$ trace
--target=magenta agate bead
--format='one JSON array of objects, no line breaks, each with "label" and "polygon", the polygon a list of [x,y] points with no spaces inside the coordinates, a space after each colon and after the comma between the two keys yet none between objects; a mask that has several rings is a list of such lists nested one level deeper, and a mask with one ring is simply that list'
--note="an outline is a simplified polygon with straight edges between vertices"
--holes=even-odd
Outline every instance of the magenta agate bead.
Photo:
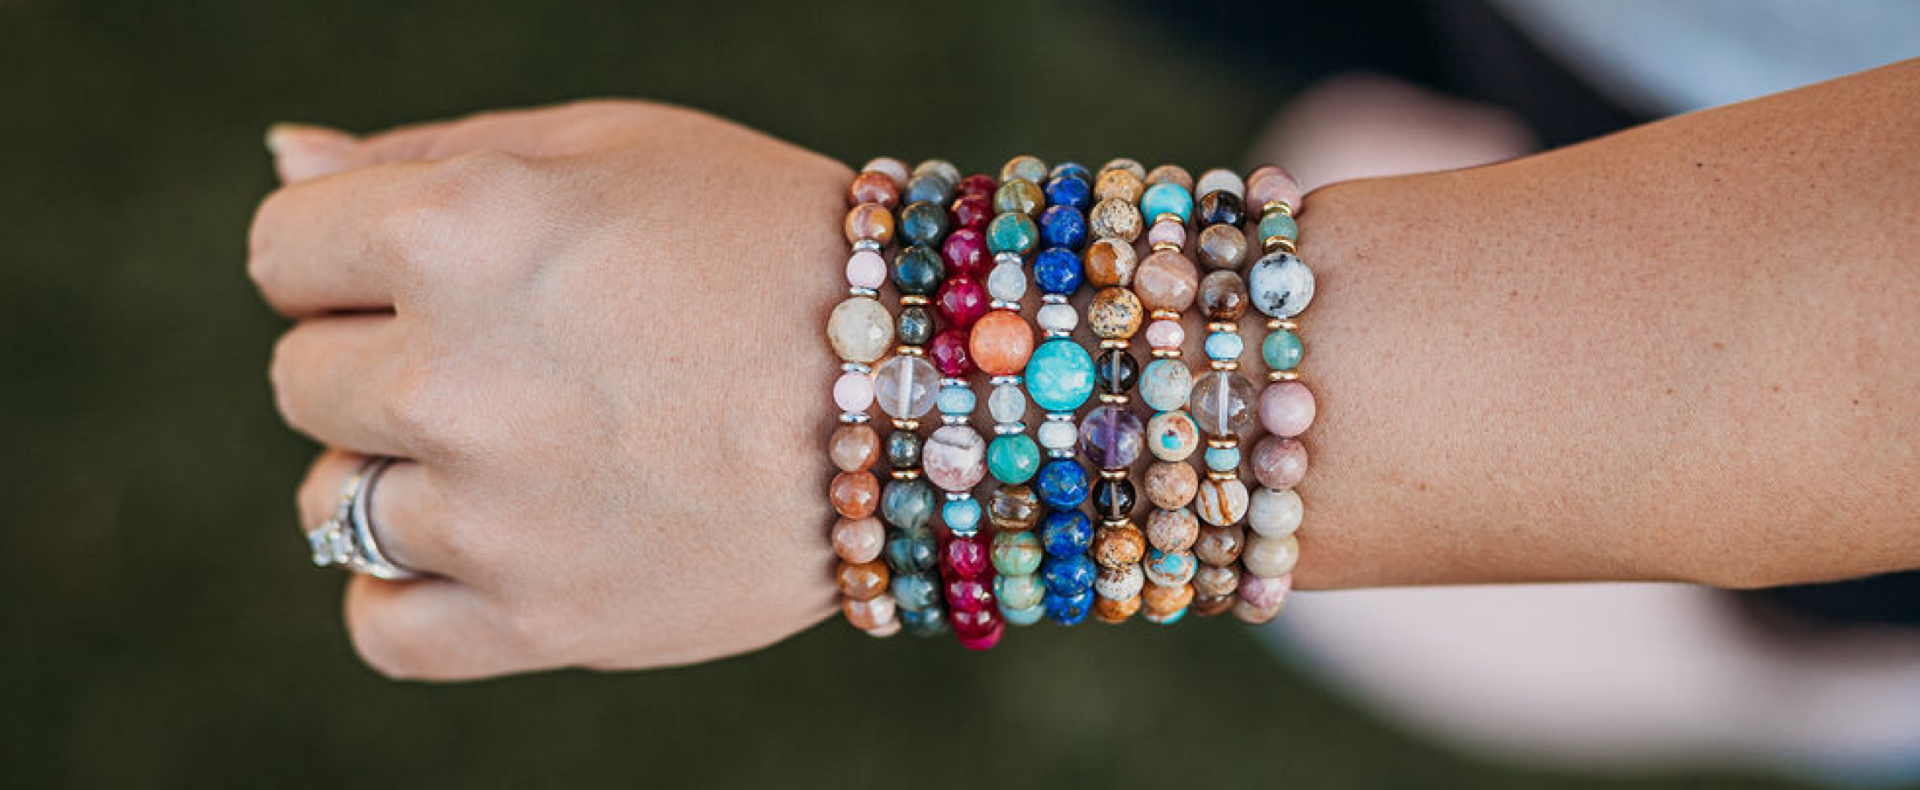
[{"label": "magenta agate bead", "polygon": [[969,333],[963,329],[947,329],[936,335],[929,343],[927,356],[941,375],[947,378],[965,378],[974,368],[969,348]]},{"label": "magenta agate bead", "polygon": [[991,560],[985,542],[976,537],[961,538],[957,537],[950,540],[942,551],[942,563],[944,568],[960,578],[977,578],[991,571]]},{"label": "magenta agate bead", "polygon": [[942,243],[942,256],[946,263],[949,276],[976,277],[986,271],[990,260],[983,231],[967,227],[953,230]]},{"label": "magenta agate bead", "polygon": [[976,173],[965,177],[959,182],[957,190],[961,196],[978,196],[990,199],[999,187],[999,182],[993,176],[981,173]]},{"label": "magenta agate bead", "polygon": [[1081,452],[1088,460],[1099,467],[1111,469],[1128,467],[1139,457],[1144,436],[1142,420],[1130,410],[1118,405],[1109,404],[1096,407],[1083,418],[1079,440]]},{"label": "magenta agate bead", "polygon": [[994,601],[990,587],[990,582],[972,578],[956,578],[946,582],[944,588],[947,606],[956,617],[963,612],[993,609]]},{"label": "magenta agate bead", "polygon": [[987,196],[975,195],[964,195],[954,200],[949,209],[950,226],[955,229],[971,229],[977,231],[983,230],[991,220],[995,213],[990,192]]},{"label": "magenta agate bead", "polygon": [[934,299],[936,309],[949,326],[962,329],[968,328],[989,310],[989,296],[984,286],[972,278],[962,275],[955,275],[947,278],[941,285]]},{"label": "magenta agate bead", "polygon": [[1284,437],[1296,437],[1304,433],[1312,423],[1316,415],[1316,404],[1312,393],[1303,383],[1287,381],[1272,383],[1263,390],[1260,396],[1259,413],[1262,424],[1270,434]]}]

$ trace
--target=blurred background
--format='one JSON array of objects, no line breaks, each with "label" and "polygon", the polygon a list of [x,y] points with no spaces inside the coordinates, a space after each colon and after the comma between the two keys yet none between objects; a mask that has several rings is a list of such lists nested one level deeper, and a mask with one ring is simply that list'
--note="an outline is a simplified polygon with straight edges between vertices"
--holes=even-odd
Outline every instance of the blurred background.
[{"label": "blurred background", "polygon": [[[338,615],[342,576],[308,568],[291,494],[315,448],[284,429],[273,413],[264,370],[280,321],[261,305],[244,275],[245,232],[254,204],[275,185],[261,136],[273,121],[313,121],[361,131],[492,108],[600,96],[644,97],[701,107],[856,164],[873,154],[950,157],[965,170],[989,169],[1018,151],[1095,163],[1123,153],[1149,163],[1241,164],[1248,142],[1294,90],[1360,52],[1342,36],[1369,27],[1370,54],[1403,75],[1444,83],[1436,19],[1427,4],[1371,1],[1318,10],[1292,4],[1019,3],[545,2],[173,0],[164,3],[0,0],[0,404],[4,650],[0,650],[0,787],[671,786],[1072,786],[1288,784],[1299,787],[1788,787],[1751,775],[1572,776],[1479,763],[1372,718],[1288,665],[1234,622],[1026,631],[989,655],[966,655],[949,641],[870,640],[832,622],[765,652],[702,666],[638,674],[566,672],[447,687],[389,683],[355,660]],[[1625,118],[1605,112],[1541,132],[1550,143],[1577,139]]]}]

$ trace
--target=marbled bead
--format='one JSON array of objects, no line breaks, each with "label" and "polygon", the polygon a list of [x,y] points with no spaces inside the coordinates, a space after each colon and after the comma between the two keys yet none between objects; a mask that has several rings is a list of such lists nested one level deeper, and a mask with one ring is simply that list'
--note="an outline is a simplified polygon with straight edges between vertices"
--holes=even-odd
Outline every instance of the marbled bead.
[{"label": "marbled bead", "polygon": [[1264,362],[1270,370],[1281,371],[1293,370],[1298,366],[1304,355],[1304,347],[1298,335],[1285,329],[1270,331],[1262,342],[1262,354]]},{"label": "marbled bead", "polygon": [[969,496],[961,499],[948,499],[941,507],[941,518],[955,537],[964,538],[978,534],[983,509],[978,500]]},{"label": "marbled bead", "polygon": [[1252,383],[1245,377],[1234,371],[1217,370],[1204,373],[1195,380],[1189,399],[1191,411],[1201,430],[1213,436],[1238,435],[1251,424],[1256,406],[1256,395]]},{"label": "marbled bead", "polygon": [[943,608],[933,607],[917,609],[909,609],[902,607],[897,614],[907,633],[922,638],[939,635],[947,629],[946,614]]},{"label": "marbled bead", "polygon": [[950,378],[964,378],[973,370],[974,366],[968,344],[970,339],[967,330],[958,328],[950,328],[935,335],[927,345],[927,357],[941,375]]},{"label": "marbled bead", "polygon": [[958,577],[947,579],[944,585],[945,601],[950,611],[950,617],[955,618],[957,630],[959,614],[969,612],[992,608],[994,601],[990,588],[991,580]]},{"label": "marbled bead", "polygon": [[938,544],[931,530],[920,528],[916,529],[898,529],[890,531],[883,549],[883,555],[894,573],[896,582],[904,575],[926,571],[933,568],[937,562]]},{"label": "marbled bead", "polygon": [[985,477],[987,470],[985,440],[972,427],[961,425],[946,425],[937,429],[928,437],[923,450],[922,463],[927,479],[945,491],[964,491],[970,489]]},{"label": "marbled bead", "polygon": [[949,231],[949,216],[940,203],[921,202],[910,204],[900,212],[896,225],[896,232],[903,242],[912,245],[930,245],[939,243]]},{"label": "marbled bead", "polygon": [[1234,170],[1223,168],[1214,168],[1203,173],[1194,189],[1194,193],[1204,195],[1214,192],[1225,192],[1238,197],[1244,196],[1245,192],[1244,182]]},{"label": "marbled bead", "polygon": [[1060,418],[1051,417],[1043,421],[1036,430],[1036,438],[1043,449],[1050,451],[1067,451],[1076,446],[1078,438],[1078,431],[1069,414],[1062,413]]},{"label": "marbled bead", "polygon": [[1079,257],[1069,250],[1056,246],[1051,246],[1039,252],[1033,263],[1033,280],[1043,293],[1070,294],[1078,289],[1083,279],[1082,264]]},{"label": "marbled bead", "polygon": [[1232,226],[1240,226],[1245,220],[1246,216],[1244,204],[1239,196],[1224,191],[1216,191],[1209,193],[1203,193],[1197,205],[1198,223],[1205,225],[1218,224]]},{"label": "marbled bead", "polygon": [[944,204],[952,198],[956,181],[929,174],[917,174],[909,179],[903,198],[909,204],[916,202],[929,202],[937,204]]},{"label": "marbled bead", "polygon": [[1185,330],[1177,320],[1163,319],[1158,319],[1153,321],[1148,325],[1145,336],[1148,344],[1153,350],[1177,350],[1181,348],[1185,339]]},{"label": "marbled bead", "polygon": [[920,435],[912,431],[896,430],[889,433],[883,443],[884,454],[891,469],[917,469],[920,461],[921,441]]},{"label": "marbled bead", "polygon": [[1198,567],[1198,563],[1193,552],[1184,550],[1168,552],[1155,549],[1149,551],[1141,566],[1147,581],[1160,586],[1172,586],[1186,584],[1191,580]]},{"label": "marbled bead", "polygon": [[880,459],[880,443],[878,433],[870,424],[845,424],[837,427],[829,438],[829,455],[836,468],[842,471],[860,471],[870,469]]},{"label": "marbled bead", "polygon": [[1149,584],[1142,591],[1144,607],[1148,614],[1169,614],[1183,610],[1191,603],[1195,590],[1189,582],[1177,585],[1167,585]]},{"label": "marbled bead", "polygon": [[1038,533],[1044,549],[1049,557],[1062,558],[1078,556],[1086,553],[1091,544],[1094,526],[1086,514],[1077,510],[1062,510],[1050,513],[1042,520]]},{"label": "marbled bead", "polygon": [[1134,357],[1124,349],[1116,348],[1103,349],[1095,359],[1096,387],[1100,393],[1110,395],[1127,395],[1138,381],[1139,367]]},{"label": "marbled bead", "polygon": [[1089,181],[1075,177],[1054,177],[1047,182],[1044,189],[1048,203],[1055,206],[1065,206],[1084,213],[1092,204],[1092,189]]},{"label": "marbled bead", "polygon": [[883,562],[873,561],[857,563],[843,561],[838,564],[835,576],[837,585],[842,595],[853,600],[869,600],[885,592],[888,588],[890,576],[887,566]]},{"label": "marbled bead", "polygon": [[1031,530],[1041,516],[1040,500],[1030,486],[1021,484],[1010,484],[996,487],[988,498],[988,517],[995,527],[1004,532]]},{"label": "marbled bead", "polygon": [[1202,617],[1213,617],[1228,611],[1239,602],[1232,594],[1213,596],[1209,596],[1201,593],[1197,575],[1195,584],[1196,594],[1194,599],[1190,606],[1192,613]]},{"label": "marbled bead", "polygon": [[1238,598],[1258,608],[1265,609],[1281,605],[1292,588],[1292,579],[1290,575],[1283,575],[1276,577],[1264,577],[1243,573],[1237,592]]},{"label": "marbled bead", "polygon": [[1071,595],[1048,594],[1043,601],[1048,617],[1057,623],[1066,626],[1077,625],[1085,620],[1089,613],[1095,597],[1090,589],[1084,589],[1077,594]]},{"label": "marbled bead", "polygon": [[[1024,609],[1037,606],[1042,602],[1045,594],[1045,587],[1033,570],[1024,573],[1012,574],[1004,572],[994,580],[994,590],[996,597],[1001,603],[1010,608]],[[1033,568],[1038,568],[1038,553],[1036,548]]]},{"label": "marbled bead", "polygon": [[881,490],[878,480],[872,473],[865,471],[840,472],[831,482],[829,490],[829,501],[840,516],[850,519],[861,519],[872,515],[878,506],[881,496]]},{"label": "marbled bead", "polygon": [[1308,456],[1304,445],[1297,440],[1273,435],[1269,435],[1256,444],[1251,456],[1251,464],[1256,478],[1263,487],[1274,489],[1290,489],[1304,479],[1308,466]]},{"label": "marbled bead", "polygon": [[1094,194],[1101,201],[1115,200],[1131,204],[1139,201],[1145,189],[1143,176],[1128,169],[1105,169],[1097,176],[1094,186]]},{"label": "marbled bead", "polygon": [[977,403],[977,398],[971,388],[963,381],[950,381],[943,384],[938,393],[936,401],[936,408],[942,415],[955,416],[967,416],[973,412]]},{"label": "marbled bead", "polygon": [[923,529],[930,521],[938,505],[938,496],[933,486],[922,478],[888,480],[881,496],[880,513],[883,520],[897,528],[910,531]]},{"label": "marbled bead", "polygon": [[1189,401],[1194,385],[1193,374],[1180,359],[1158,358],[1148,363],[1142,373],[1139,388],[1142,401],[1156,411],[1164,412],[1183,408]]},{"label": "marbled bead", "polygon": [[1211,332],[1204,341],[1203,349],[1206,356],[1211,360],[1230,361],[1237,360],[1242,354],[1244,350],[1244,341],[1239,334],[1231,332]]},{"label": "marbled bead", "polygon": [[1096,595],[1091,615],[1105,623],[1116,624],[1124,622],[1140,611],[1143,598],[1137,594],[1129,598],[1119,599]]},{"label": "marbled bead", "polygon": [[1024,255],[1032,251],[1038,243],[1039,237],[1038,228],[1031,217],[1021,213],[1000,213],[989,223],[986,233],[989,251],[993,253],[1014,253]]},{"label": "marbled bead", "polygon": [[1249,494],[1243,482],[1236,478],[1220,479],[1209,477],[1202,480],[1195,501],[1194,508],[1200,519],[1210,525],[1223,526],[1235,524],[1244,517],[1249,503]]},{"label": "marbled bead", "polygon": [[1208,564],[1198,569],[1193,580],[1197,598],[1221,598],[1232,596],[1238,589],[1241,573],[1234,564]]},{"label": "marbled bead", "polygon": [[1177,217],[1180,222],[1185,223],[1191,218],[1193,207],[1193,196],[1185,189],[1176,184],[1166,183],[1158,183],[1146,188],[1140,201],[1141,205],[1140,212],[1149,221],[1157,221],[1164,216]]},{"label": "marbled bead", "polygon": [[1122,521],[1129,517],[1135,506],[1137,496],[1132,481],[1127,478],[1107,478],[1103,477],[1094,483],[1090,499],[1094,510],[1102,519],[1109,522]]},{"label": "marbled bead", "polygon": [[1146,429],[1147,437],[1146,446],[1155,457],[1163,461],[1178,462],[1186,460],[1200,446],[1201,438],[1198,426],[1185,411],[1171,410],[1157,414],[1148,421]]},{"label": "marbled bead", "polygon": [[1018,384],[1009,381],[993,385],[987,403],[989,414],[996,423],[1018,423],[1024,418],[1026,409],[1026,400],[1024,392]]},{"label": "marbled bead", "polygon": [[960,229],[985,230],[995,213],[990,192],[986,195],[964,194],[954,199],[948,208],[949,224],[956,231]]},{"label": "marbled bead", "polygon": [[1149,501],[1159,508],[1170,510],[1182,508],[1191,502],[1197,494],[1199,479],[1198,474],[1190,464],[1175,462],[1160,461],[1149,466],[1145,476],[1145,491]]},{"label": "marbled bead", "polygon": [[1106,404],[1092,409],[1081,421],[1079,444],[1082,455],[1095,465],[1108,469],[1128,467],[1139,457],[1144,436],[1141,419],[1130,410],[1122,406]]},{"label": "marbled bead", "polygon": [[1017,576],[1035,573],[1040,566],[1045,555],[1041,539],[1031,530],[1005,531],[996,533],[993,539],[991,553],[992,564],[999,573],[1008,576]]},{"label": "marbled bead", "polygon": [[1087,307],[1087,319],[1090,330],[1100,339],[1128,339],[1139,330],[1144,312],[1141,303],[1130,289],[1115,286],[1103,288],[1097,292]]},{"label": "marbled bead", "polygon": [[1031,155],[1019,155],[1009,159],[1003,166],[1000,172],[1001,181],[1020,179],[1035,183],[1045,180],[1048,175],[1048,169],[1043,161]]},{"label": "marbled bead", "polygon": [[895,184],[896,188],[903,188],[910,175],[910,171],[906,163],[897,158],[884,156],[871,159],[860,168],[861,173],[876,172],[885,175]]},{"label": "marbled bead", "polygon": [[1072,412],[1085,402],[1093,392],[1093,369],[1092,358],[1081,345],[1071,339],[1061,338],[1047,341],[1034,350],[1027,362],[1024,375],[1028,393],[1036,405],[1049,412]]},{"label": "marbled bead", "polygon": [[1002,214],[1015,213],[1030,216],[1038,216],[1045,205],[1045,196],[1039,186],[1033,182],[1021,179],[1002,181],[994,195],[993,202],[995,211]]},{"label": "marbled bead", "polygon": [[940,595],[940,585],[934,576],[923,569],[911,572],[901,572],[897,567],[890,583],[890,593],[902,609],[913,610],[926,609],[934,606]]},{"label": "marbled bead", "polygon": [[1090,231],[1097,238],[1112,238],[1131,243],[1138,238],[1143,228],[1143,221],[1140,211],[1132,202],[1118,199],[1104,199],[1094,205],[1088,217]]},{"label": "marbled bead", "polygon": [[1283,169],[1269,164],[1256,169],[1247,180],[1247,202],[1249,206],[1257,208],[1276,201],[1285,203],[1291,208],[1297,209],[1301,207],[1302,194],[1297,182]]},{"label": "marbled bead", "polygon": [[1089,230],[1087,220],[1081,212],[1066,206],[1051,206],[1040,215],[1039,224],[1042,245],[1070,250],[1077,250],[1085,244]]},{"label": "marbled bead", "polygon": [[1276,578],[1287,574],[1293,570],[1299,557],[1299,546],[1295,536],[1268,537],[1257,534],[1248,540],[1240,559],[1248,575],[1269,578]]},{"label": "marbled bead", "polygon": [[836,379],[833,394],[836,406],[843,412],[852,413],[864,413],[872,405],[874,396],[872,380],[868,374],[849,370]]},{"label": "marbled bead", "polygon": [[1086,471],[1073,459],[1054,459],[1043,464],[1035,479],[1034,486],[1041,501],[1049,507],[1059,510],[1078,508],[1089,494],[1089,481]]},{"label": "marbled bead", "polygon": [[949,272],[955,276],[977,277],[986,271],[991,260],[983,232],[970,228],[961,228],[950,233],[942,243],[942,257]]},{"label": "marbled bead", "polygon": [[1064,596],[1071,596],[1089,590],[1097,573],[1097,566],[1083,554],[1064,557],[1052,557],[1043,564],[1040,575],[1050,594]]},{"label": "marbled bead", "polygon": [[1138,264],[1137,254],[1130,241],[1111,238],[1100,238],[1090,244],[1083,253],[1084,273],[1088,283],[1095,287],[1125,287],[1130,285]]},{"label": "marbled bead", "polygon": [[944,262],[938,251],[928,243],[916,243],[901,250],[894,259],[892,269],[892,283],[903,294],[930,296],[936,292],[945,276]]},{"label": "marbled bead", "polygon": [[948,184],[950,189],[961,180],[961,174],[952,163],[942,159],[928,159],[916,164],[911,173],[912,178],[927,175],[934,177]]},{"label": "marbled bead", "polygon": [[1195,543],[1200,527],[1190,510],[1183,508],[1157,510],[1149,516],[1144,532],[1147,543],[1155,549],[1164,552],[1188,550]]},{"label": "marbled bead", "polygon": [[1197,253],[1200,263],[1212,269],[1227,270],[1237,269],[1249,254],[1250,244],[1240,227],[1229,225],[1212,225],[1206,227],[1200,232],[1197,245]]},{"label": "marbled bead", "polygon": [[843,300],[832,310],[827,327],[828,338],[837,356],[843,360],[861,363],[873,363],[891,349],[894,337],[892,318],[886,307],[877,300],[869,297],[860,296]]},{"label": "marbled bead", "polygon": [[1283,239],[1289,241],[1296,240],[1298,235],[1297,225],[1293,217],[1284,213],[1270,212],[1262,217],[1257,226],[1257,236],[1264,246],[1277,239]]},{"label": "marbled bead", "polygon": [[879,557],[886,540],[884,525],[877,519],[869,516],[861,518],[843,518],[837,519],[831,533],[831,541],[837,556],[844,561],[857,563],[873,561]]},{"label": "marbled bead", "polygon": [[1036,313],[1035,322],[1043,332],[1049,336],[1069,337],[1078,324],[1078,314],[1070,304],[1043,304]]},{"label": "marbled bead", "polygon": [[1005,303],[1018,303],[1025,295],[1027,288],[1027,279],[1024,269],[1020,264],[1008,261],[994,265],[987,277],[987,287],[990,297],[994,300]]},{"label": "marbled bead", "polygon": [[1186,235],[1185,226],[1178,221],[1170,218],[1163,218],[1158,221],[1153,222],[1148,231],[1148,245],[1157,248],[1167,244],[1176,250],[1185,247]]},{"label": "marbled bead", "polygon": [[1240,465],[1241,455],[1238,447],[1210,447],[1204,451],[1204,461],[1209,470],[1217,472],[1228,472],[1237,471]]},{"label": "marbled bead", "polygon": [[1294,534],[1301,524],[1304,514],[1303,502],[1295,491],[1288,489],[1262,488],[1252,494],[1246,523],[1258,534],[1267,537],[1279,537]]},{"label": "marbled bead", "polygon": [[1090,551],[1090,555],[1100,567],[1122,567],[1139,562],[1144,555],[1146,544],[1142,530],[1130,524],[1102,527],[1097,530]]},{"label": "marbled bead", "polygon": [[878,204],[867,203],[854,206],[846,216],[843,229],[846,239],[850,244],[865,240],[875,241],[884,246],[893,240],[895,229],[894,218],[890,210]]},{"label": "marbled bead", "polygon": [[910,355],[897,355],[888,359],[874,370],[874,397],[884,412],[895,419],[916,419],[928,413],[934,407],[940,375],[931,362],[922,357]]},{"label": "marbled bead", "polygon": [[1211,272],[1202,279],[1199,289],[1198,300],[1204,317],[1211,322],[1236,322],[1246,314],[1250,301],[1244,280],[1237,272],[1221,270]]},{"label": "marbled bead", "polygon": [[[1143,606],[1142,618],[1148,622],[1162,626],[1169,626],[1179,623],[1189,612],[1191,607],[1182,607],[1169,612],[1159,612]],[[1191,590],[1190,584],[1185,589]]]},{"label": "marbled bead", "polygon": [[1024,369],[1034,349],[1034,337],[1031,327],[1015,312],[1004,310],[993,310],[978,320],[970,330],[969,349],[977,368],[991,376],[1017,375]]},{"label": "marbled bead", "polygon": [[1002,597],[997,604],[1002,617],[1007,624],[1021,627],[1030,626],[1040,621],[1045,615],[1045,610],[1038,600],[1032,605],[1024,607],[1011,607]]},{"label": "marbled bead", "polygon": [[1232,565],[1239,557],[1246,545],[1247,536],[1244,528],[1237,526],[1209,526],[1202,529],[1194,545],[1194,553],[1204,562],[1210,565],[1221,566]]},{"label": "marbled bead", "polygon": [[864,631],[872,631],[892,625],[897,625],[897,604],[891,595],[877,595],[868,599],[858,600],[850,598],[843,601],[842,606],[843,614],[851,625]]},{"label": "marbled bead", "polygon": [[998,186],[998,181],[995,177],[982,173],[975,173],[962,178],[957,187],[958,194],[963,197],[972,196],[991,198]]},{"label": "marbled bead", "polygon": [[1247,284],[1254,307],[1272,318],[1287,319],[1296,316],[1308,306],[1314,294],[1315,281],[1312,271],[1297,257],[1291,254],[1280,252],[1264,256],[1247,270]]},{"label": "marbled bead", "polygon": [[1144,307],[1150,311],[1184,312],[1194,303],[1199,282],[1198,271],[1185,255],[1177,251],[1161,250],[1152,253],[1143,260],[1135,273],[1132,287]]},{"label": "marbled bead", "polygon": [[1284,437],[1295,437],[1304,433],[1311,425],[1316,415],[1316,402],[1311,392],[1302,382],[1272,382],[1261,392],[1259,406],[1262,425],[1273,435]]},{"label": "marbled bead", "polygon": [[863,249],[854,252],[849,256],[845,270],[846,278],[850,286],[857,288],[878,289],[885,284],[888,272],[885,260],[878,252]]},{"label": "marbled bead", "polygon": [[988,468],[995,479],[1004,483],[1019,484],[1031,479],[1038,470],[1041,460],[1040,450],[1033,439],[1023,434],[1009,434],[995,437],[988,447]]},{"label": "marbled bead", "polygon": [[1172,185],[1184,191],[1191,191],[1194,185],[1193,177],[1186,169],[1178,165],[1170,164],[1163,164],[1152,169],[1145,177],[1145,183],[1150,186],[1164,184]]},{"label": "marbled bead", "polygon": [[1141,593],[1146,580],[1144,573],[1138,563],[1114,567],[1103,567],[1099,569],[1094,584],[1095,593],[1104,599],[1125,600],[1133,598]]},{"label": "marbled bead", "polygon": [[989,297],[984,285],[967,276],[954,274],[945,278],[935,295],[934,303],[941,316],[950,327],[962,329],[969,327],[989,310]]}]

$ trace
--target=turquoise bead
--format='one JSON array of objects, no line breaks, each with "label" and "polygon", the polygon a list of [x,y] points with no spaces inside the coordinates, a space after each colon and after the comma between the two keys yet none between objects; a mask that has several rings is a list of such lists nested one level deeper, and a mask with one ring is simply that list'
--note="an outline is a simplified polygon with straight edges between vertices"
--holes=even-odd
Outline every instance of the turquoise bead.
[{"label": "turquoise bead", "polygon": [[1204,350],[1209,359],[1220,360],[1237,360],[1244,349],[1244,341],[1238,333],[1222,332],[1214,332],[1209,334],[1204,343]]},{"label": "turquoise bead", "polygon": [[1262,351],[1265,362],[1269,369],[1282,371],[1295,369],[1303,357],[1304,349],[1300,338],[1292,332],[1283,329],[1271,332],[1263,341]]},{"label": "turquoise bead", "polygon": [[949,500],[942,506],[942,519],[954,535],[964,537],[977,534],[982,514],[982,508],[976,499],[969,497],[965,499]]},{"label": "turquoise bead", "polygon": [[971,388],[964,384],[956,384],[943,387],[938,394],[936,403],[939,413],[953,415],[966,415],[973,412],[977,403],[977,399]]},{"label": "turquoise bead", "polygon": [[1057,338],[1043,343],[1029,358],[1024,374],[1029,395],[1039,407],[1049,412],[1073,412],[1091,396],[1095,385],[1093,359],[1079,343],[1069,338]]},{"label": "turquoise bead", "polygon": [[1036,574],[1023,574],[1021,575],[1001,575],[994,580],[995,594],[997,599],[1009,608],[1020,609],[1039,607],[1045,592],[1045,587]]},{"label": "turquoise bead", "polygon": [[998,604],[999,610],[1005,622],[1015,626],[1031,626],[1044,617],[1045,607],[1040,605],[1018,608],[1010,608],[1003,601]]},{"label": "turquoise bead", "polygon": [[993,539],[990,555],[996,571],[1004,577],[1012,577],[1035,574],[1044,558],[1044,551],[1039,537],[1030,530],[1016,531],[1003,531],[996,533]]},{"label": "turquoise bead", "polygon": [[1183,408],[1187,403],[1193,384],[1192,374],[1181,360],[1161,358],[1151,361],[1142,372],[1138,386],[1142,401],[1156,411],[1169,411]]},{"label": "turquoise bead", "polygon": [[1240,464],[1241,454],[1239,448],[1231,448],[1209,447],[1204,454],[1205,462],[1209,469],[1216,471],[1226,471],[1237,470]]},{"label": "turquoise bead", "polygon": [[996,480],[1009,484],[1021,484],[1032,478],[1039,468],[1042,459],[1039,447],[1031,437],[1023,434],[1000,435],[991,441],[988,450],[988,461],[989,471]]},{"label": "turquoise bead", "polygon": [[1258,237],[1261,242],[1271,238],[1283,238],[1289,240],[1296,240],[1298,235],[1297,225],[1293,217],[1279,212],[1268,212],[1260,221],[1258,225]]},{"label": "turquoise bead", "polygon": [[1190,193],[1176,184],[1164,182],[1148,187],[1141,199],[1141,213],[1149,225],[1163,215],[1172,214],[1177,216],[1182,224],[1187,223],[1191,216],[1193,205],[1193,199]]},{"label": "turquoise bead", "polygon": [[1038,241],[1039,233],[1038,227],[1030,217],[1019,213],[1004,213],[996,216],[990,223],[987,230],[987,238],[989,249],[994,254],[1009,252],[1023,255],[1033,250]]}]

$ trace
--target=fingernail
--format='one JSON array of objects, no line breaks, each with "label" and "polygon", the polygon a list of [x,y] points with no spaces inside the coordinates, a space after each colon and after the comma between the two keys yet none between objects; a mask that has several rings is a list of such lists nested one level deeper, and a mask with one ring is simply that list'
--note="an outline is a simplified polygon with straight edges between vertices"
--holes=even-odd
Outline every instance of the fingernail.
[{"label": "fingernail", "polygon": [[346,165],[346,153],[354,144],[354,137],[341,131],[313,125],[293,123],[277,123],[270,126],[265,135],[265,145],[274,156],[276,168],[284,181],[293,182],[302,181],[339,170]]}]

